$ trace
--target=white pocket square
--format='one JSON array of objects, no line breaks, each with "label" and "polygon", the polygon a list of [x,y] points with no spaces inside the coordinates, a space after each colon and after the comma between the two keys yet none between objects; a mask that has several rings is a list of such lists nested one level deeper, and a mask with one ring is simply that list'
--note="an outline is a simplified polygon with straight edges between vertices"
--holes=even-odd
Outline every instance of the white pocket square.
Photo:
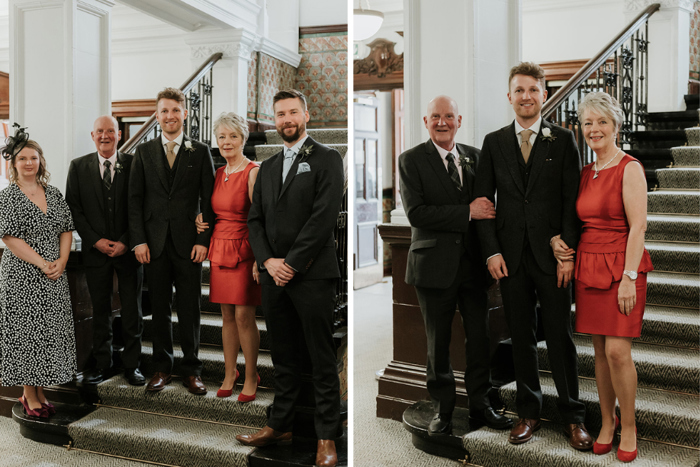
[{"label": "white pocket square", "polygon": [[308,163],[304,162],[303,162],[298,165],[297,175],[298,174],[299,174],[312,171]]}]

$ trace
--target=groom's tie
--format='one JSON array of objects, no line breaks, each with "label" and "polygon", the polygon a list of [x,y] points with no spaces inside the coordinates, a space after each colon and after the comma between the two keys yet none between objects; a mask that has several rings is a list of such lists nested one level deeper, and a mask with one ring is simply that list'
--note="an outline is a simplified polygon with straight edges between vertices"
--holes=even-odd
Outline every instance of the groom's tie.
[{"label": "groom's tie", "polygon": [[286,148],[285,151],[283,166],[283,183],[285,182],[286,178],[295,158],[295,152],[290,148]]},{"label": "groom's tie", "polygon": [[522,130],[520,133],[522,139],[520,147],[525,163],[528,162],[532,146],[530,142],[531,135],[535,132],[531,130]]},{"label": "groom's tie", "polygon": [[173,141],[169,141],[171,142],[166,143],[167,150],[166,155],[167,160],[170,168],[172,169],[175,160],[177,155],[174,151],[174,147],[175,147],[177,143]]}]

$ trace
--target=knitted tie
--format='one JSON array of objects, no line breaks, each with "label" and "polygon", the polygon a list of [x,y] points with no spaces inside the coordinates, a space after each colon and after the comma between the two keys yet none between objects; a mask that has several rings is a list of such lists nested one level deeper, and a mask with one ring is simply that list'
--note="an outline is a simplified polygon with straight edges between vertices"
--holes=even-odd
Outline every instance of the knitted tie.
[{"label": "knitted tie", "polygon": [[109,160],[105,160],[104,164],[103,179],[103,183],[106,189],[110,191],[112,184],[112,179],[110,167],[111,167],[111,163]]},{"label": "knitted tie", "polygon": [[169,141],[171,142],[166,143],[167,150],[166,155],[167,160],[170,168],[172,169],[175,160],[177,155],[174,151],[174,149],[177,143],[173,141]]},{"label": "knitted tie", "polygon": [[288,148],[285,149],[285,153],[283,165],[283,183],[285,182],[286,178],[291,167],[293,163],[295,156],[296,155],[292,149]]},{"label": "knitted tie", "polygon": [[448,163],[448,173],[452,181],[457,189],[461,191],[462,189],[462,184],[459,175],[457,167],[454,161],[454,156],[452,153],[448,153],[446,156]]},{"label": "knitted tie", "polygon": [[529,158],[532,147],[530,140],[531,135],[534,133],[532,130],[522,130],[520,133],[522,140],[520,147],[525,163],[527,163]]}]

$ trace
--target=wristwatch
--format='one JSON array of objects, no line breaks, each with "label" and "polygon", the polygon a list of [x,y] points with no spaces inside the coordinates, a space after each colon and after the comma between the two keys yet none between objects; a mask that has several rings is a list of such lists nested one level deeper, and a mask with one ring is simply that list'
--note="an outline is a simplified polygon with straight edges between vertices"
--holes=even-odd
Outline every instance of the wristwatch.
[{"label": "wristwatch", "polygon": [[637,279],[638,275],[639,274],[635,271],[629,270],[625,270],[624,269],[623,274],[627,276],[633,281]]}]

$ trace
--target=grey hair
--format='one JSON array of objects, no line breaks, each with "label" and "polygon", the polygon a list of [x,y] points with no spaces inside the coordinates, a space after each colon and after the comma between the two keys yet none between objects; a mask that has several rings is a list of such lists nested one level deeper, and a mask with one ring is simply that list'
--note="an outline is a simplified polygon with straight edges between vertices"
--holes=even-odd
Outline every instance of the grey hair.
[{"label": "grey hair", "polygon": [[244,143],[246,142],[249,136],[248,124],[245,119],[233,112],[224,112],[218,116],[213,125],[214,134],[216,135],[221,126],[227,127],[238,133],[242,138]]},{"label": "grey hair", "polygon": [[594,111],[613,120],[617,131],[619,131],[623,122],[624,116],[623,112],[618,102],[615,98],[604,92],[592,92],[585,95],[583,99],[580,102],[577,110],[578,118],[581,123],[583,122],[583,115],[586,110]]}]

